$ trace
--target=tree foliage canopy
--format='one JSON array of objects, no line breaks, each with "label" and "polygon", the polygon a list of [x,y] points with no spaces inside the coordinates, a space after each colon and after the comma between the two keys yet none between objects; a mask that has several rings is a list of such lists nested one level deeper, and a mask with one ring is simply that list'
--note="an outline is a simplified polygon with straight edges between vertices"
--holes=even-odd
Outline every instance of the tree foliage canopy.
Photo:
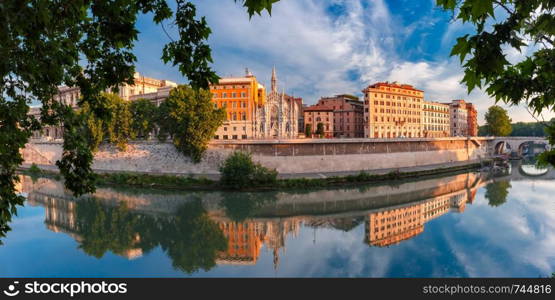
[{"label": "tree foliage canopy", "polygon": [[157,107],[150,101],[146,99],[139,99],[130,103],[130,107],[131,117],[131,127],[132,131],[136,137],[141,138],[148,138],[150,133],[153,131],[156,125]]},{"label": "tree foliage canopy", "polygon": [[227,158],[220,167],[221,176],[220,181],[223,186],[234,189],[242,189],[255,186],[275,183],[277,179],[278,174],[276,170],[266,168],[259,163],[254,162],[250,153],[240,151],[236,151],[229,156]]},{"label": "tree foliage canopy", "polygon": [[324,133],[325,133],[324,130],[324,124],[322,123],[317,123],[317,126],[315,134],[319,137],[323,137]]},{"label": "tree foliage canopy", "polygon": [[485,128],[486,126],[486,131],[488,135],[499,136],[508,136],[512,130],[511,121],[506,110],[499,106],[494,105],[489,108],[485,115],[486,123]]},{"label": "tree foliage canopy", "polygon": [[308,138],[312,137],[312,124],[306,124],[305,129],[305,136]]},{"label": "tree foliage canopy", "polygon": [[174,144],[179,151],[186,155],[191,157],[193,161],[197,162],[201,160],[202,155],[207,148],[207,143],[214,135],[218,127],[222,124],[225,119],[225,110],[221,108],[215,108],[211,99],[212,95],[209,91],[204,89],[196,90],[188,86],[182,85],[171,90],[169,97],[159,106],[159,114],[162,118],[159,122],[161,136],[171,135]]},{"label": "tree foliage canopy", "polygon": [[[544,137],[547,135],[545,123],[544,125],[542,122],[518,122],[514,123],[511,123],[512,130],[509,136],[527,136]],[[486,125],[480,126],[479,131],[479,136],[485,136],[489,134],[487,131],[487,127]],[[549,122],[555,123],[555,119],[553,119]]]}]

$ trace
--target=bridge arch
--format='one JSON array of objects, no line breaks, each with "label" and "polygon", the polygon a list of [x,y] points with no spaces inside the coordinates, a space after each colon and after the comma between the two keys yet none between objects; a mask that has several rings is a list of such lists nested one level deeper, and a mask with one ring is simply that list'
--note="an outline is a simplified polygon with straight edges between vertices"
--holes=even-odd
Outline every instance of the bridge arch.
[{"label": "bridge arch", "polygon": [[549,149],[550,147],[546,137],[515,137],[509,136],[507,137],[494,137],[490,143],[493,154],[497,155],[502,154],[500,150],[504,150],[504,153],[508,153],[513,152],[520,154],[528,147],[532,144],[537,145],[542,145],[545,149]]},{"label": "bridge arch", "polygon": [[543,141],[528,141],[521,143],[518,147],[518,154],[523,155],[530,154],[534,154],[536,149],[541,148],[542,152],[547,150],[548,146],[547,142]]},{"label": "bridge arch", "polygon": [[494,154],[497,155],[503,154],[507,152],[510,152],[511,148],[510,144],[505,141],[499,141],[495,144],[494,149]]}]

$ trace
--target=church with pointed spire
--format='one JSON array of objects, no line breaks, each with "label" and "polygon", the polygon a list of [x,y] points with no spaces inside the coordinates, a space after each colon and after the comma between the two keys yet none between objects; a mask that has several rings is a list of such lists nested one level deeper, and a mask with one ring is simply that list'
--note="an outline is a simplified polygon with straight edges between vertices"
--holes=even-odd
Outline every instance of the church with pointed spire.
[{"label": "church with pointed spire", "polygon": [[288,139],[297,138],[299,130],[299,120],[302,108],[302,100],[287,95],[284,90],[279,91],[278,87],[278,83],[275,66],[273,68],[271,78],[271,87],[270,91],[266,96],[266,101],[264,105],[258,109],[256,114],[257,124],[255,131],[255,138],[266,139]]}]

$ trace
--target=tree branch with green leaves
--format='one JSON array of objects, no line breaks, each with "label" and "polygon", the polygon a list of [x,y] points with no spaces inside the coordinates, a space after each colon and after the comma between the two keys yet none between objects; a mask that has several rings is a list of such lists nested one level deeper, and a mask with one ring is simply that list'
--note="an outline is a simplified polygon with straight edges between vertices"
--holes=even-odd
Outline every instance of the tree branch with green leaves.
[{"label": "tree branch with green leaves", "polygon": [[[486,93],[496,101],[514,105],[524,104],[531,109],[533,114],[538,115],[542,113],[555,111],[555,50],[553,46],[555,39],[555,2],[551,0],[437,0],[437,5],[453,13],[456,20],[473,25],[475,32],[458,38],[451,52],[451,56],[458,56],[464,70],[463,82],[468,88],[468,93],[477,88],[485,88]],[[535,51],[518,62],[509,62],[505,57],[511,48],[522,52],[522,47],[527,47]],[[543,155],[549,160],[555,162],[555,149]],[[555,133],[555,125],[550,122],[548,132]],[[548,136],[551,144],[555,146],[555,134]]]}]

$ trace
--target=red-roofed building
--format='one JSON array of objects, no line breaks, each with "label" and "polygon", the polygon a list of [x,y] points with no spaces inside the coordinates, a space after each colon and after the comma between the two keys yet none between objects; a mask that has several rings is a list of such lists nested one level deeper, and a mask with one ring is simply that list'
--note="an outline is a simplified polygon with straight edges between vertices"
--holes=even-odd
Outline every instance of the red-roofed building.
[{"label": "red-roofed building", "polygon": [[[317,130],[318,124],[321,123],[323,124],[324,133],[323,137],[328,138],[333,138],[334,118],[334,111],[333,107],[329,106],[320,105],[316,104],[305,108],[304,111],[304,115],[305,131],[309,123],[313,135]],[[312,136],[307,136],[308,139]]]},{"label": "red-roofed building", "polygon": [[363,102],[356,97],[351,95],[337,95],[333,97],[323,97],[319,100],[317,105],[332,107],[334,111],[333,133],[333,137],[340,138],[360,138],[364,137],[364,123]]}]

